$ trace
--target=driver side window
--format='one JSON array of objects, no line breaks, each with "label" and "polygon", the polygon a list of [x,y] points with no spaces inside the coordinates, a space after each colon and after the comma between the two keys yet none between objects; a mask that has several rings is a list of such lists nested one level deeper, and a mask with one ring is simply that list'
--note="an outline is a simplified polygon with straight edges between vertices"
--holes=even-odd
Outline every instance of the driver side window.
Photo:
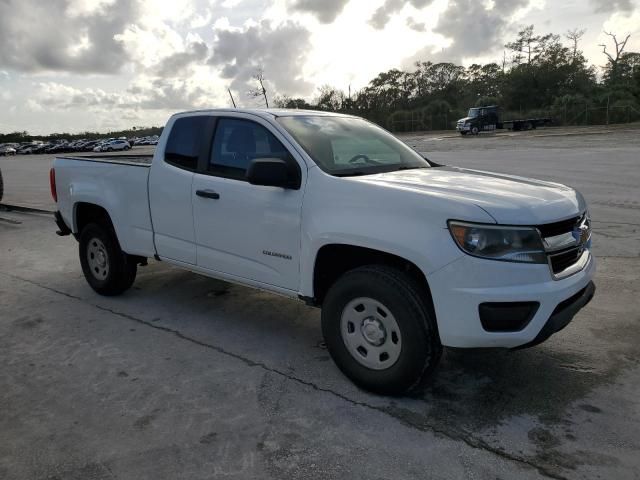
[{"label": "driver side window", "polygon": [[219,118],[215,134],[208,167],[208,171],[220,176],[244,180],[249,163],[255,158],[281,158],[288,161],[289,153],[279,140],[264,127],[250,120],[227,118]]}]

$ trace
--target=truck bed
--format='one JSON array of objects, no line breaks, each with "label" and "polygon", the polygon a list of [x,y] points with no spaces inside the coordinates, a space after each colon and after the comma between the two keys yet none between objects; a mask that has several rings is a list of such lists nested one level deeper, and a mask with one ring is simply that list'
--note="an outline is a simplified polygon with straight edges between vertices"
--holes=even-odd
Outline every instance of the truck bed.
[{"label": "truck bed", "polygon": [[58,156],[59,159],[72,160],[92,161],[100,163],[110,163],[148,167],[150,166],[153,158],[152,154],[145,155],[143,154],[124,154],[122,155],[112,154],[110,155],[82,155],[62,156]]},{"label": "truck bed", "polygon": [[54,163],[59,210],[65,222],[74,233],[78,233],[75,221],[76,206],[86,203],[99,206],[108,211],[122,248],[127,253],[149,257],[155,254],[148,197],[148,180],[152,155],[126,155],[114,155],[60,156],[55,158]]}]

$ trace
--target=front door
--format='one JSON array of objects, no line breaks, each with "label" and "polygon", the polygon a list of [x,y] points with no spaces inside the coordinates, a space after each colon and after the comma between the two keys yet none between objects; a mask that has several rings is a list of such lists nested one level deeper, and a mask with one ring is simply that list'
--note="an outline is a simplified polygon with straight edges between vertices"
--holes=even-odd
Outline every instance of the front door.
[{"label": "front door", "polygon": [[296,162],[282,143],[287,141],[282,137],[282,142],[264,125],[248,119],[235,117],[218,118],[209,160],[204,170],[195,174],[192,189],[198,266],[213,271],[294,291],[298,290],[300,242],[300,223],[303,189],[289,189],[251,185],[245,179],[246,170],[250,161],[256,158],[282,158],[291,162]]}]

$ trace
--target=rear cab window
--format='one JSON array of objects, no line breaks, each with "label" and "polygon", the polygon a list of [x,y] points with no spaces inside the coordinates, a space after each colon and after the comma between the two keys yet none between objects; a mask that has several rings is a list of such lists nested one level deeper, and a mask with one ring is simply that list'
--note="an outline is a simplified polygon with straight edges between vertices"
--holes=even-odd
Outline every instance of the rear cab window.
[{"label": "rear cab window", "polygon": [[210,132],[210,127],[214,117],[203,115],[195,116],[181,117],[176,119],[171,129],[165,149],[165,154],[164,158],[166,162],[180,168],[193,171],[197,170],[199,156]]}]

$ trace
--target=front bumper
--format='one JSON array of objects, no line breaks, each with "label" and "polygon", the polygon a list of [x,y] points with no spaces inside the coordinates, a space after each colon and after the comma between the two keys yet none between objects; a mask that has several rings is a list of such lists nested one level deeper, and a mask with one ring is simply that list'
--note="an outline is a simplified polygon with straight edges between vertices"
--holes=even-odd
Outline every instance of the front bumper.
[{"label": "front bumper", "polygon": [[[580,271],[560,280],[553,280],[548,265],[521,264],[481,259],[465,255],[427,277],[432,295],[441,341],[444,346],[463,348],[501,347],[508,348],[521,348],[538,344],[567,325],[576,313],[590,301],[595,290],[592,280],[595,270],[595,260],[589,251],[585,266]],[[518,331],[488,331],[483,328],[479,312],[481,303],[510,303],[522,304],[528,302],[539,304],[533,316]]]},{"label": "front bumper", "polygon": [[468,124],[457,124],[456,129],[457,131],[462,132],[467,132],[471,130],[471,126]]},{"label": "front bumper", "polygon": [[558,305],[549,319],[534,339],[530,342],[517,347],[518,349],[531,347],[543,342],[555,333],[561,330],[569,324],[578,311],[588,304],[595,294],[596,288],[592,280],[586,287],[568,299]]}]

